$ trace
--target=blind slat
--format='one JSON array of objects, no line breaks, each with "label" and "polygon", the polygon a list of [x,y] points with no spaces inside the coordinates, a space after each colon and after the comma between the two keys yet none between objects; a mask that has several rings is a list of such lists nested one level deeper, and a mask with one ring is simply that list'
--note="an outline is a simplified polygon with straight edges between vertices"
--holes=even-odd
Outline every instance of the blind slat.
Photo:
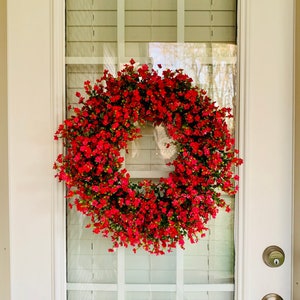
[{"label": "blind slat", "polygon": [[67,11],[76,10],[116,10],[117,4],[117,0],[96,0],[98,1],[90,0],[66,0],[66,5]]},{"label": "blind slat", "polygon": [[99,42],[97,41],[104,42],[109,42],[116,41],[117,39],[117,28],[115,27],[81,27],[77,26],[79,27],[68,27],[67,29],[67,33],[68,37],[67,41],[84,41],[88,42],[92,41]]},{"label": "blind slat", "polygon": [[235,11],[236,9],[236,0],[213,0],[211,5],[211,0],[185,0],[185,9],[193,11],[194,10],[228,10]]},{"label": "blind slat", "polygon": [[214,26],[225,26],[223,27],[230,26],[235,27],[236,25],[236,13],[233,11],[216,11],[212,13],[208,11],[186,11],[185,14],[185,25],[188,26],[205,26],[209,25]]},{"label": "blind slat", "polygon": [[208,41],[215,42],[230,42],[234,43],[236,40],[236,31],[234,27],[186,27],[185,30],[185,41],[188,42],[210,42]]},{"label": "blind slat", "polygon": [[68,14],[67,18],[67,22],[68,26],[80,26],[78,27],[87,26],[117,26],[117,12],[115,11],[70,11]]},{"label": "blind slat", "polygon": [[128,10],[161,10],[159,11],[166,10],[176,10],[176,5],[177,5],[176,1],[172,0],[142,0],[144,1],[138,0],[126,0],[125,3],[125,9]]},{"label": "blind slat", "polygon": [[126,27],[125,29],[125,33],[126,41],[129,42],[176,42],[177,34],[177,32],[176,27]]},{"label": "blind slat", "polygon": [[176,11],[153,11],[155,12],[147,11],[127,11],[125,14],[125,22],[126,26],[176,26]]}]

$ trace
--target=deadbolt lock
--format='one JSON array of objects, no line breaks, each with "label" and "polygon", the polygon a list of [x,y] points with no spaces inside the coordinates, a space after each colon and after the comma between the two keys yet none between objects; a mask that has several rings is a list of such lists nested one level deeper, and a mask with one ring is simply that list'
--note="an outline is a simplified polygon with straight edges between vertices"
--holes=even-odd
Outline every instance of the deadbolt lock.
[{"label": "deadbolt lock", "polygon": [[266,295],[261,299],[264,300],[282,300],[284,299],[280,296],[276,294],[272,293]]},{"label": "deadbolt lock", "polygon": [[[274,268],[277,267],[281,266],[284,262],[285,258],[285,255],[283,251],[280,247],[272,245],[266,248],[263,253],[263,260],[267,266]],[[274,298],[269,298],[272,299]]]}]

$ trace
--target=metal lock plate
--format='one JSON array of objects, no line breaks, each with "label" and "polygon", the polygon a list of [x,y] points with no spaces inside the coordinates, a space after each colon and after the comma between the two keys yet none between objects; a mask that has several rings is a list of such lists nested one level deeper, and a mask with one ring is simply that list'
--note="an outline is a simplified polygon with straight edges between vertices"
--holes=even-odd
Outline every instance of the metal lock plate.
[{"label": "metal lock plate", "polygon": [[266,295],[261,299],[264,300],[283,300],[283,298],[277,294],[271,293]]},{"label": "metal lock plate", "polygon": [[277,267],[281,266],[284,262],[285,258],[285,255],[283,251],[280,247],[272,245],[272,246],[267,247],[263,253],[263,260],[267,266],[274,268]]}]

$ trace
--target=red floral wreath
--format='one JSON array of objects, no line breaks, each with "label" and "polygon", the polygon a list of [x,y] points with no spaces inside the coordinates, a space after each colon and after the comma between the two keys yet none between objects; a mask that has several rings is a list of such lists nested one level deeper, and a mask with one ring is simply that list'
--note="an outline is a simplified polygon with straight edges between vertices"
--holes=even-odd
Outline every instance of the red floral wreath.
[{"label": "red floral wreath", "polygon": [[[64,181],[68,189],[67,196],[80,212],[90,217],[93,233],[101,233],[106,237],[111,236],[114,248],[131,245],[135,250],[140,247],[151,253],[162,254],[175,248],[178,243],[184,249],[184,238],[188,237],[191,242],[197,242],[199,235],[204,235],[208,220],[217,215],[219,206],[231,210],[222,197],[221,191],[231,195],[236,193],[238,176],[234,174],[233,167],[241,164],[242,160],[237,156],[238,152],[234,147],[234,140],[227,127],[226,118],[232,118],[229,108],[220,108],[208,97],[204,91],[192,85],[192,80],[181,70],[172,71],[168,69],[163,71],[161,76],[154,70],[150,70],[146,64],[135,70],[133,59],[115,77],[106,70],[93,87],[89,81],[85,82],[86,99],[77,93],[82,108],[73,107],[74,114],[60,125],[55,135],[55,139],[63,138],[67,154],[60,154],[54,164],[59,181]],[[126,169],[122,167],[123,158],[120,151],[127,148],[127,143],[141,136],[140,129],[136,126],[137,122],[142,125],[150,121],[154,126],[163,125],[177,149],[177,156],[170,164],[174,169],[167,178],[160,178],[159,184],[147,179],[136,183],[132,182]]]}]

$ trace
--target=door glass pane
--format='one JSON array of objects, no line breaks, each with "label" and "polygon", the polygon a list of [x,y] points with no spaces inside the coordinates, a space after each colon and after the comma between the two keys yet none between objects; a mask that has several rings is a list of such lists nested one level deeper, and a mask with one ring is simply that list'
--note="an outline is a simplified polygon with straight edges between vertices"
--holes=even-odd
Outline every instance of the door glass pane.
[{"label": "door glass pane", "polygon": [[106,250],[111,246],[108,239],[100,238],[85,227],[88,222],[87,218],[73,210],[68,209],[67,220],[68,220],[67,229],[67,281],[70,283],[117,283],[117,257],[116,253],[111,253]]},{"label": "door glass pane", "polygon": [[[236,109],[237,49],[236,42],[236,0],[220,1],[199,1],[187,0],[183,1],[131,0],[66,0],[66,93],[67,105],[77,105],[76,91],[84,94],[83,82],[89,79],[92,83],[102,76],[104,69],[114,74],[132,58],[139,64],[147,64],[156,69],[159,63],[164,68],[176,69],[181,68],[193,79],[195,84],[207,91],[209,96],[221,106],[230,107],[235,115]],[[84,227],[89,221],[74,210],[67,209],[67,294],[69,300],[85,299],[90,300],[104,299],[111,300],[174,300],[219,300],[234,299],[234,199],[227,196],[227,202],[231,204],[232,212],[228,213],[221,211],[216,219],[210,220],[208,233],[196,244],[186,243],[184,252],[180,249],[162,256],[151,255],[139,249],[136,254],[130,248],[126,249],[121,248],[114,252],[107,251],[111,246],[110,240],[94,234],[91,230]],[[129,151],[125,156],[125,165],[131,176],[131,180],[139,181],[143,178],[155,179],[161,177],[166,177],[171,170],[166,163],[176,157],[176,151],[171,147],[166,149],[162,146],[168,138],[163,129],[148,124],[142,131],[143,137],[128,145]],[[227,123],[234,134],[234,118]]]},{"label": "door glass pane", "polygon": [[130,292],[126,293],[126,299],[129,300],[145,300],[149,299],[162,300],[176,300],[176,293],[156,292]]},{"label": "door glass pane", "polygon": [[176,284],[176,252],[165,254],[167,255],[161,256],[150,255],[143,251],[138,251],[136,255],[130,249],[126,250],[125,265],[125,273],[126,283],[168,284]]},{"label": "door glass pane", "polygon": [[[221,211],[216,219],[211,220],[209,224],[209,231],[206,236],[207,237],[202,238],[198,244],[193,244],[187,243],[186,249],[184,252],[184,283],[189,284],[206,283],[215,284],[234,283],[234,243],[233,236],[234,222],[233,213],[229,214],[225,212]],[[229,198],[226,202],[231,203],[231,207],[233,206],[233,202]]]},{"label": "door glass pane", "polygon": [[185,300],[230,300],[234,299],[234,293],[232,292],[195,292],[193,293],[185,293]]}]

